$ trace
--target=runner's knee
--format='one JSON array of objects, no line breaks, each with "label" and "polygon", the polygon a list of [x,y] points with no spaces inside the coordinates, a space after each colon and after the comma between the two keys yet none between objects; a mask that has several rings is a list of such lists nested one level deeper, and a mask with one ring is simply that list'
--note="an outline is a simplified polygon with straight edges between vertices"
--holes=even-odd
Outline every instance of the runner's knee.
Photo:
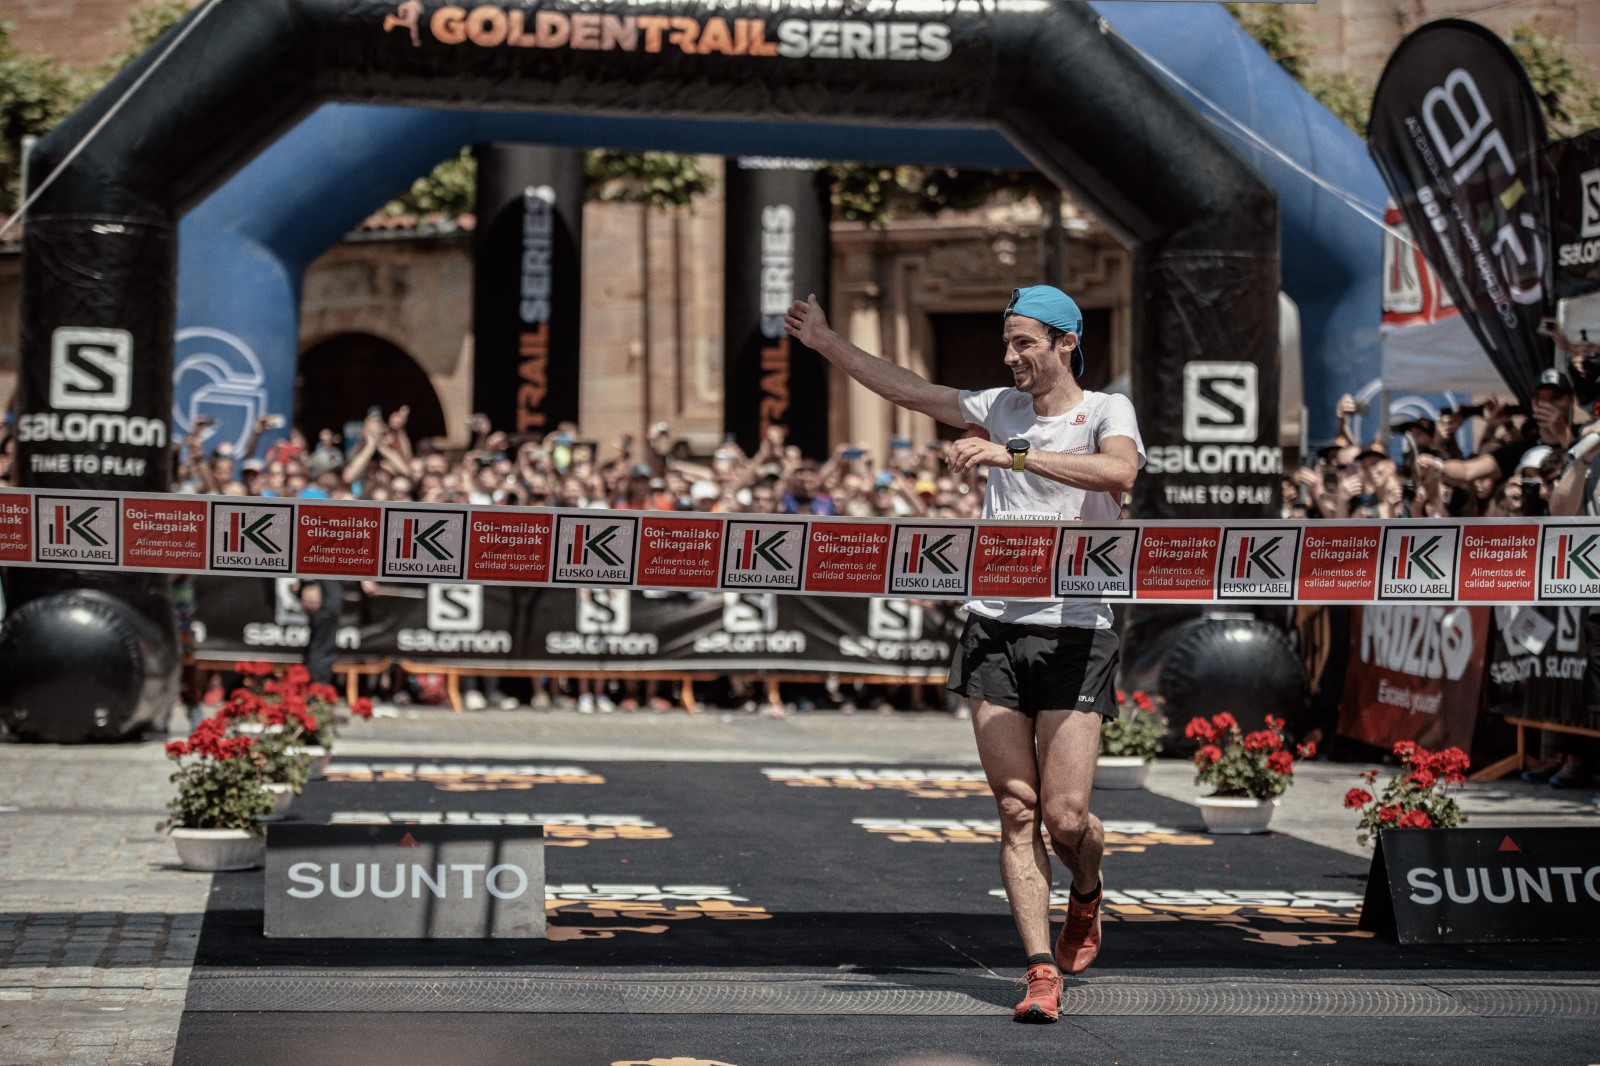
[{"label": "runner's knee", "polygon": [[1051,804],[1044,811],[1045,829],[1053,840],[1064,844],[1075,845],[1096,822],[1086,807],[1074,804]]},{"label": "runner's knee", "polygon": [[1030,834],[1037,831],[1039,820],[1038,798],[1034,794],[1003,794],[996,799],[1003,832],[1009,834]]}]

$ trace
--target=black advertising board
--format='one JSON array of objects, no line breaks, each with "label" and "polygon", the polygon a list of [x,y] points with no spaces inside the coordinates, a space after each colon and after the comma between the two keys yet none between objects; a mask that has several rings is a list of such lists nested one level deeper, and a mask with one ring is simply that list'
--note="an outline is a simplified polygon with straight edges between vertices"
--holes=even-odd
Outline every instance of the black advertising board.
[{"label": "black advertising board", "polygon": [[495,144],[478,147],[477,203],[480,222],[475,241],[473,410],[488,415],[491,425],[515,433],[544,433],[578,417],[582,223],[584,195],[583,151],[544,146]]},{"label": "black advertising board", "polygon": [[828,383],[825,359],[794,342],[783,330],[783,315],[791,302],[814,292],[824,307],[830,307],[827,270],[829,252],[827,192],[812,161],[783,159],[730,159],[726,175],[725,240],[725,428],[747,452],[754,452],[769,426],[785,426],[789,442],[816,459],[828,453]]},{"label": "black advertising board", "polygon": [[545,885],[542,825],[326,825],[286,822],[268,825],[265,883],[264,932],[269,937],[364,939],[387,938],[543,938],[545,934]]},{"label": "black advertising board", "polygon": [[1580,296],[1600,288],[1600,128],[1550,145],[1549,155],[1555,178],[1555,203],[1552,220],[1558,295],[1565,298]]},{"label": "black advertising board", "polygon": [[[439,582],[424,586],[379,584],[376,596],[347,592],[337,643],[341,658],[401,657],[415,663],[531,670],[745,670],[770,672],[776,663],[788,671],[943,677],[961,625],[951,605],[890,598],[805,597],[754,592],[673,593],[601,588],[530,588]],[[202,660],[300,661],[310,627],[293,591],[295,579],[195,577],[196,649]]]},{"label": "black advertising board", "polygon": [[1553,311],[1553,253],[1549,238],[1552,185],[1545,161],[1546,133],[1539,103],[1519,62],[1504,43],[1489,30],[1467,21],[1446,19],[1427,24],[1408,36],[1391,56],[1375,94],[1368,134],[1369,150],[1416,241],[1497,370],[1524,403],[1529,401],[1540,371],[1552,365],[1552,346],[1538,331],[1541,319]]},{"label": "black advertising board", "polygon": [[1499,943],[1600,940],[1600,828],[1481,829],[1394,829],[1381,831],[1368,881],[1360,928],[1393,937],[1406,944]]}]

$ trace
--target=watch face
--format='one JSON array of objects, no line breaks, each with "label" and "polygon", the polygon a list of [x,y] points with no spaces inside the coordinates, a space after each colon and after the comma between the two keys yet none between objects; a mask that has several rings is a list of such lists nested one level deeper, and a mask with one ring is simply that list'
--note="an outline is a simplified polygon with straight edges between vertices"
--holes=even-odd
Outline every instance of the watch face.
[{"label": "watch face", "polygon": [[1029,450],[1030,445],[1026,439],[1018,438],[1014,438],[1007,441],[1006,447],[1009,451],[1018,452],[1025,452]]}]

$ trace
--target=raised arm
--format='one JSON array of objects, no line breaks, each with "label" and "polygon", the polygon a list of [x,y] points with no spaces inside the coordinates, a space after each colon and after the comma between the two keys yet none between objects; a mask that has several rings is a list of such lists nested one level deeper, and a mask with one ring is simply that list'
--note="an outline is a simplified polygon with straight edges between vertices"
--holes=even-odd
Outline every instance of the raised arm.
[{"label": "raised arm", "polygon": [[960,428],[967,424],[960,408],[957,389],[930,383],[909,369],[868,353],[847,340],[831,328],[815,296],[811,294],[806,301],[794,301],[785,318],[785,332],[821,355],[869,390],[897,405],[932,417],[943,423]]}]

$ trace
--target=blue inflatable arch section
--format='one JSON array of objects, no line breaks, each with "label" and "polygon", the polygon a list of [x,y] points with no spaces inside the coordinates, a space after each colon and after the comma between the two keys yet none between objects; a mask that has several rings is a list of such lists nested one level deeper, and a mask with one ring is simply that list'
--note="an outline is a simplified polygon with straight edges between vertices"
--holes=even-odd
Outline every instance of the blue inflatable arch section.
[{"label": "blue inflatable arch section", "polygon": [[[807,126],[448,110],[329,103],[285,135],[186,216],[181,224],[174,420],[182,432],[202,405],[219,423],[219,439],[242,439],[255,414],[292,409],[302,279],[309,264],[412,180],[466,144],[499,141],[683,151],[726,155],[783,153],[817,158],[1015,168],[1032,165],[1009,140],[990,128]],[[1222,121],[1218,127],[1276,187],[1280,206],[1282,287],[1299,308],[1308,437],[1315,443],[1333,435],[1332,397],[1359,390],[1379,375],[1380,231],[1306,172],[1379,211],[1387,194],[1362,142],[1268,57],[1218,4],[1106,2],[1093,5],[1114,30],[1281,153],[1281,158]],[[1216,116],[1210,107],[1182,89],[1204,116]]]}]

